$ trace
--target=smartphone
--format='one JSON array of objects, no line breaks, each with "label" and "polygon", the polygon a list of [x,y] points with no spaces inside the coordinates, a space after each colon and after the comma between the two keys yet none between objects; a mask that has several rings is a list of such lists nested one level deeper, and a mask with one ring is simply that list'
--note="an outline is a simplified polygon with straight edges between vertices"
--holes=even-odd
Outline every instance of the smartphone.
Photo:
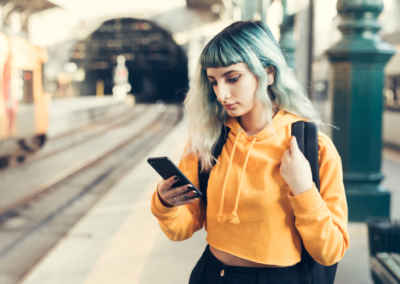
[{"label": "smartphone", "polygon": [[201,198],[202,194],[190,181],[179,169],[168,157],[152,157],[147,160],[150,165],[151,166],[159,173],[161,177],[165,180],[173,176],[178,176],[179,180],[172,185],[172,188],[174,188],[185,185],[190,184],[194,187],[189,189],[189,191],[193,191],[193,190],[197,192],[197,195],[190,198]]}]

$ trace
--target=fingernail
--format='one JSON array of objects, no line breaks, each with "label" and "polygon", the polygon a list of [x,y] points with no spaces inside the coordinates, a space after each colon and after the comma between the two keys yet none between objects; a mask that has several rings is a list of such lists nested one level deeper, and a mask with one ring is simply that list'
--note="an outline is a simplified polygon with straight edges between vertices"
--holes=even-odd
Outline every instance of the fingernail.
[{"label": "fingernail", "polygon": [[193,187],[190,183],[188,186],[189,187]]},{"label": "fingernail", "polygon": [[176,176],[175,178],[174,176],[174,180],[177,180],[180,179]]},{"label": "fingernail", "polygon": [[194,191],[191,193],[193,197],[194,196],[198,194]]}]

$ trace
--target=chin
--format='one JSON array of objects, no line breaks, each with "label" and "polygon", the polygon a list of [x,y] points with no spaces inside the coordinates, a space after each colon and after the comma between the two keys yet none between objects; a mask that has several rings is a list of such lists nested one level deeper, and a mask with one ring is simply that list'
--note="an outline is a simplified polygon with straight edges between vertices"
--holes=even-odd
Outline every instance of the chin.
[{"label": "chin", "polygon": [[243,114],[235,110],[227,110],[227,114],[231,117],[236,117],[234,118],[239,117]]},{"label": "chin", "polygon": [[232,110],[226,110],[229,116],[237,118],[236,117],[244,116],[243,115],[247,112],[240,109],[234,109]]}]

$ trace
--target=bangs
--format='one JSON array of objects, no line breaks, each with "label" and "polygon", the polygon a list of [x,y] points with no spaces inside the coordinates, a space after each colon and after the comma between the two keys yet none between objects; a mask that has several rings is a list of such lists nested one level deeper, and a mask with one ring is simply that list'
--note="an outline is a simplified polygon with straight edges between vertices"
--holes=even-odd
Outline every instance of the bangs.
[{"label": "bangs", "polygon": [[245,62],[244,58],[241,55],[237,48],[227,41],[220,37],[212,39],[204,49],[201,55],[200,59],[200,63],[203,69],[210,68],[214,68],[225,67],[242,62]]}]

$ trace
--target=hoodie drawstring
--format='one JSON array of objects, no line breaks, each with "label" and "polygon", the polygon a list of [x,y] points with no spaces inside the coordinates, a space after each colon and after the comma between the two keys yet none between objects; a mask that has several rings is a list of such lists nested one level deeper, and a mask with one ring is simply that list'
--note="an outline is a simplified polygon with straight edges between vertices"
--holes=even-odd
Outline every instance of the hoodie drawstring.
[{"label": "hoodie drawstring", "polygon": [[251,150],[257,138],[257,136],[256,135],[252,141],[250,148],[247,154],[243,168],[242,174],[240,179],[239,186],[237,194],[236,199],[234,210],[232,213],[234,217],[230,222],[234,224],[239,224],[240,222],[239,217],[238,219],[237,212],[239,199],[241,187],[245,171],[247,164],[248,159],[250,155]]},{"label": "hoodie drawstring", "polygon": [[[230,170],[232,164],[233,158],[235,151],[240,135],[243,130],[239,128],[238,130],[238,134],[234,143],[229,162],[228,167],[223,186],[222,191],[221,197],[220,208],[218,215],[218,222],[225,222],[226,218],[223,214],[223,210],[225,193],[227,182],[229,176]],[[258,136],[254,136],[254,139],[253,139],[249,150],[247,154],[243,168],[243,169],[240,180],[234,209],[232,213],[234,217],[230,222],[234,224],[239,224],[240,222],[239,217],[238,219],[237,212],[239,199],[241,187],[243,180],[244,175],[250,153],[253,146]]]},{"label": "hoodie drawstring", "polygon": [[224,202],[225,191],[228,178],[232,162],[235,151],[236,146],[241,133],[243,130],[239,128],[238,130],[238,134],[234,143],[233,149],[231,155],[229,162],[227,171],[224,182],[222,190],[220,206],[220,209],[218,215],[218,222],[224,222],[226,219],[226,217],[222,214]]}]

